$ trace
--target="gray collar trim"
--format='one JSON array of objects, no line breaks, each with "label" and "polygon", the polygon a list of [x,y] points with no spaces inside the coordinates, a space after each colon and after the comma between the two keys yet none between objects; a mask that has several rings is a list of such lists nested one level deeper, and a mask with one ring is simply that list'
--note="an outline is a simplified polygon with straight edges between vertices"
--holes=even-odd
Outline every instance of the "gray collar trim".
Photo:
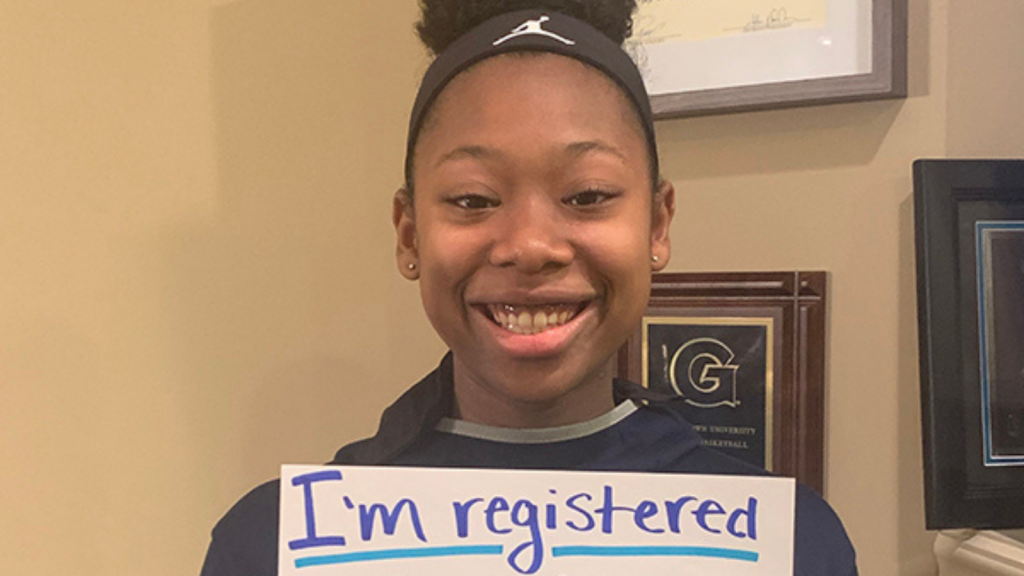
[{"label": "gray collar trim", "polygon": [[448,418],[441,419],[435,429],[441,432],[484,440],[514,444],[541,444],[572,440],[585,437],[613,426],[635,412],[637,408],[633,401],[625,400],[607,413],[585,422],[549,428],[523,429],[497,427]]}]

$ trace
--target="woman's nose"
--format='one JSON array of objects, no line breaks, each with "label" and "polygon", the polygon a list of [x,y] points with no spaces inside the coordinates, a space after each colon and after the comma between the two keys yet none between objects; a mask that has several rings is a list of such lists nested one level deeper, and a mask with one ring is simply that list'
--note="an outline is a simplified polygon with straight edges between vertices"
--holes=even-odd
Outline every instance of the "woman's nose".
[{"label": "woman's nose", "polygon": [[526,274],[535,274],[559,269],[568,265],[573,259],[573,249],[567,237],[567,223],[559,217],[558,207],[546,199],[525,201],[507,207],[500,218],[501,222],[495,231],[496,237],[490,255],[490,261],[492,265],[503,267],[514,267]]}]

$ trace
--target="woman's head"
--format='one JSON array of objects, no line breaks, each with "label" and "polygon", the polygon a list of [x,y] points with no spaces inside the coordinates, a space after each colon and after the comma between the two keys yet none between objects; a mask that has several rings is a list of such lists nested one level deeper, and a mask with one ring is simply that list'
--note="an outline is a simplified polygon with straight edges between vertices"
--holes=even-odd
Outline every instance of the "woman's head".
[{"label": "woman's head", "polygon": [[639,320],[646,305],[651,269],[660,269],[669,257],[668,226],[673,210],[673,190],[665,183],[651,194],[648,137],[630,100],[614,79],[591,66],[564,55],[531,52],[500,55],[482,60],[450,81],[433,104],[429,126],[418,135],[412,176],[417,184],[415,204],[406,190],[396,194],[394,217],[399,238],[398,263],[406,276],[419,279],[424,306],[433,325],[455,354],[456,393],[463,418],[491,423],[522,426],[562,423],[597,415],[611,404],[609,362]]}]

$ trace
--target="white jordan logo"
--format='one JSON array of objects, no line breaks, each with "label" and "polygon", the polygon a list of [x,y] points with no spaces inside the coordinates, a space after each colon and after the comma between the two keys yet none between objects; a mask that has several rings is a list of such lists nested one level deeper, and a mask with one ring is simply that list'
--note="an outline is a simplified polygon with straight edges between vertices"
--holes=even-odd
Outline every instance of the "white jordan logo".
[{"label": "white jordan logo", "polygon": [[543,15],[535,20],[529,20],[515,28],[507,35],[495,41],[492,45],[497,46],[509,40],[520,36],[529,35],[540,35],[549,37],[557,40],[567,45],[574,45],[575,42],[563,37],[543,29],[542,24],[550,20],[549,16]]}]

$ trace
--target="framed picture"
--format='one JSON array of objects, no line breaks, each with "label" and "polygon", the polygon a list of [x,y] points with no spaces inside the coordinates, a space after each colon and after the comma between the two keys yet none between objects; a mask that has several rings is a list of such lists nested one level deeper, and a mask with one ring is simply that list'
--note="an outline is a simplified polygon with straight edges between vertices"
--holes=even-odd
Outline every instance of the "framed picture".
[{"label": "framed picture", "polygon": [[914,178],[922,412],[927,528],[1024,528],[1024,304],[1024,160],[920,160],[914,163]]},{"label": "framed picture", "polygon": [[640,326],[621,350],[618,359],[618,375],[674,398],[705,444],[747,462],[799,480],[821,492],[823,488],[823,403],[826,272],[752,272],[748,273],[667,273],[654,275],[650,303]]},{"label": "framed picture", "polygon": [[632,37],[627,46],[634,55],[644,75],[656,118],[663,118],[907,96],[907,0],[731,0],[727,2],[702,2],[694,0],[640,0]]}]

